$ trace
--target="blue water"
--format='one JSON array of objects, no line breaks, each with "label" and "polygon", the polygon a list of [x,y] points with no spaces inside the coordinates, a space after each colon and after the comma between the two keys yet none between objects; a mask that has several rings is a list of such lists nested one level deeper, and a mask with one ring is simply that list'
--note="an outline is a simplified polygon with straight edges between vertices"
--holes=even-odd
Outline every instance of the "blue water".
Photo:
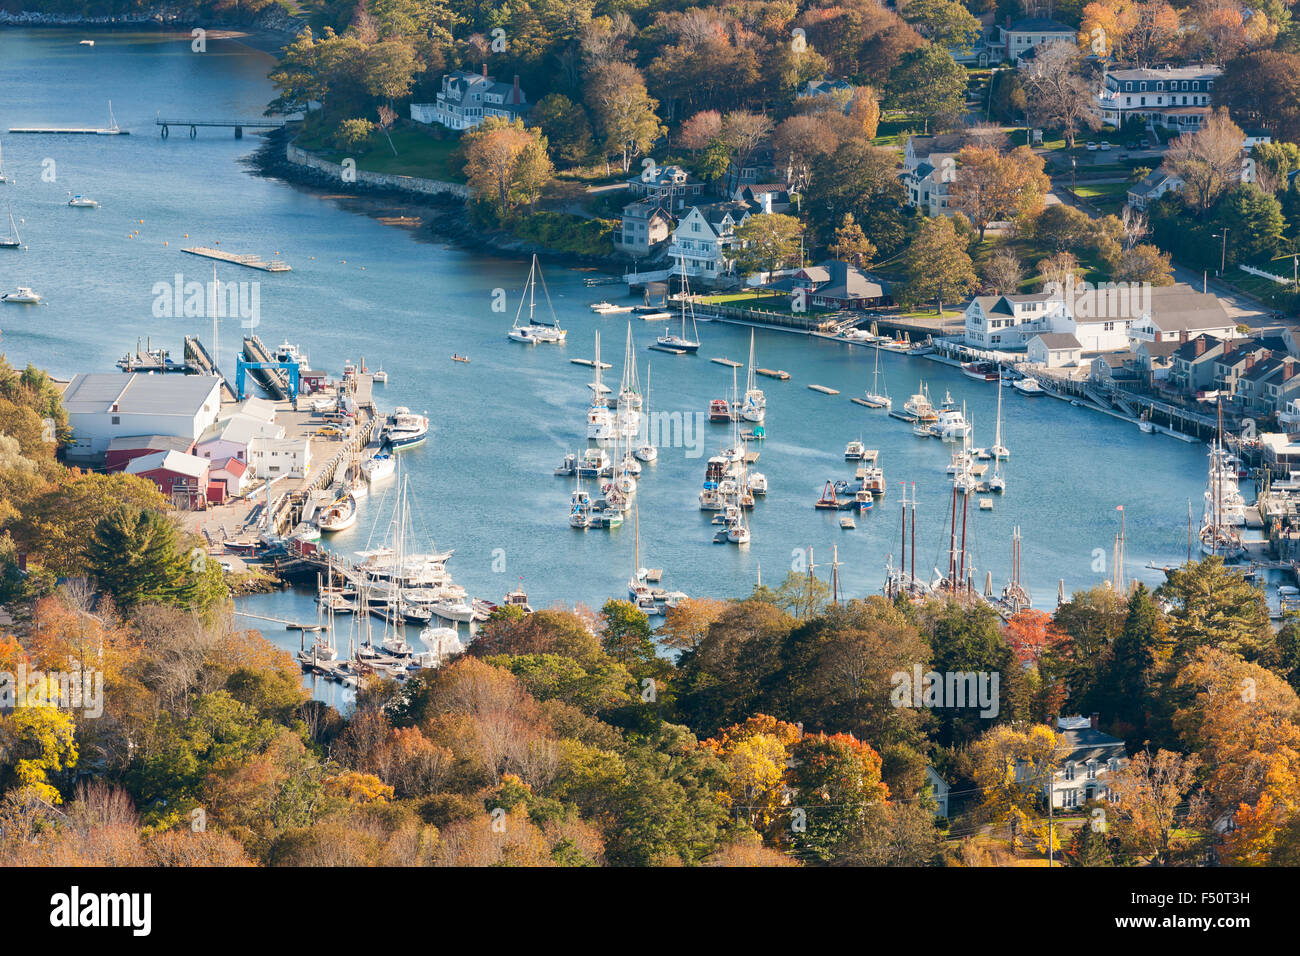
[{"label": "blue water", "polygon": [[[188,35],[107,33],[85,49],[69,31],[0,31],[0,129],[24,125],[106,125],[108,98],[127,137],[3,136],[4,167],[19,183],[4,187],[28,250],[0,254],[0,286],[31,285],[47,297],[39,308],[0,310],[3,350],[12,364],[36,363],[63,377],[82,371],[105,371],[142,336],[180,355],[183,334],[211,335],[210,320],[153,318],[154,283],[211,279],[211,263],[181,254],[182,245],[212,245],[286,259],[294,271],[276,276],[219,265],[222,281],[260,281],[262,339],[301,343],[315,366],[337,376],[347,358],[388,369],[391,384],[375,388],[381,407],[403,404],[431,416],[430,442],[403,453],[418,522],[439,548],[455,548],[452,573],[474,595],[497,601],[521,577],[535,607],[622,597],[633,562],[633,530],[574,532],[565,521],[571,482],[551,476],[566,451],[582,448],[590,371],[567,360],[592,355],[593,332],[600,328],[608,384],[617,387],[627,322],[593,315],[586,304],[619,292],[619,287],[585,288],[582,273],[548,266],[545,278],[569,343],[529,348],[506,340],[528,262],[472,254],[344,208],[338,199],[253,176],[240,160],[257,147],[257,137],[236,141],[229,130],[176,130],[163,141],[152,122],[157,114],[258,116],[271,95],[268,56],[233,42],[209,41],[208,54],[191,54]],[[870,386],[874,351],[787,333],[757,331],[757,365],[790,371],[791,381],[758,380],[768,395],[767,440],[758,446],[771,489],[750,516],[753,542],[747,549],[712,544],[711,516],[696,507],[705,458],[667,447],[640,481],[641,564],[666,569],[666,585],[697,595],[735,596],[785,576],[797,550],[812,547],[823,573],[837,544],[843,585],[850,596],[879,592],[887,554],[898,551],[900,481],[915,482],[919,503],[917,572],[943,562],[947,531],[949,445],[915,437],[907,425],[847,401]],[[1003,426],[1008,490],[989,512],[969,512],[978,583],[989,568],[998,587],[1009,573],[1011,528],[1023,531],[1023,577],[1040,606],[1052,607],[1059,578],[1070,591],[1106,580],[1121,503],[1127,516],[1127,575],[1158,583],[1162,575],[1147,568],[1185,558],[1187,501],[1199,502],[1204,480],[1204,447],[1140,433],[1135,426],[1045,397],[1028,399],[1006,389]],[[661,326],[634,320],[642,382],[652,364],[651,410],[701,413],[731,389],[732,372],[709,357],[747,358],[749,329],[702,322],[700,355],[680,358],[646,350]],[[997,389],[937,363],[883,353],[880,361],[897,408],[923,379],[937,402],[950,389],[976,422],[976,445],[992,445]],[[826,479],[853,476],[841,451],[855,437],[880,450],[890,493],[848,533],[812,505]],[[362,501],[359,524],[331,545],[354,551],[389,520],[389,507],[374,496]],[[303,619],[316,614],[309,595],[287,592],[245,601],[255,613]],[[222,364],[231,372],[241,329],[229,319],[221,331]],[[727,441],[727,426],[706,426],[706,457]],[[97,211],[66,207],[68,191],[99,199]],[[268,638],[295,649],[299,636],[268,628]],[[493,289],[507,289],[508,313],[493,312]],[[809,391],[810,382],[840,389],[838,397]],[[46,160],[54,160],[55,182],[41,180]],[[470,365],[450,362],[452,352],[470,355]]]}]

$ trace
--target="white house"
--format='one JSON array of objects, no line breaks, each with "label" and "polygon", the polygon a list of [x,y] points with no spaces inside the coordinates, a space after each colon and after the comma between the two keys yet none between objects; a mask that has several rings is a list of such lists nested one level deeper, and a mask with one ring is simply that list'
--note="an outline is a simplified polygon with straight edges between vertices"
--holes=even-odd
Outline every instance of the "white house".
[{"label": "white house", "polygon": [[936,817],[949,818],[949,796],[950,786],[938,773],[933,767],[927,765],[925,769],[925,780],[937,805],[935,813]]},{"label": "white house", "polygon": [[275,478],[287,475],[294,477],[306,477],[311,465],[310,444],[308,438],[259,437],[248,445],[248,464],[255,477],[260,479]]},{"label": "white house", "polygon": [[1185,340],[1202,333],[1221,339],[1232,337],[1236,330],[1236,321],[1228,314],[1221,301],[1213,294],[1198,292],[1192,287],[1182,282],[1168,286],[1149,289],[1149,303],[1142,303],[1145,307],[1134,309],[1135,317],[1131,328],[1132,339],[1168,342]]},{"label": "white house", "polygon": [[1017,67],[1022,66],[1022,61],[1036,49],[1059,43],[1067,43],[1074,47],[1078,31],[1075,28],[1048,18],[1025,18],[1001,28],[1001,39],[1007,57],[1015,62]]},{"label": "white house", "polygon": [[670,245],[669,254],[674,275],[684,273],[691,278],[717,279],[731,273],[735,258],[731,251],[736,245],[735,229],[745,223],[751,214],[749,206],[744,202],[732,201],[694,206],[679,220]]},{"label": "white house", "polygon": [[1018,349],[1023,347],[1031,336],[1039,331],[1054,331],[1054,321],[1063,320],[1064,306],[1048,293],[975,296],[965,310],[965,336],[967,344],[975,347],[1001,349]]},{"label": "white house", "polygon": [[106,373],[75,375],[63,392],[62,403],[68,414],[73,443],[64,452],[69,459],[90,460],[104,456],[113,437],[141,435],[181,437],[194,441],[216,420],[220,410],[220,380],[215,376],[163,375]]},{"label": "white house", "polygon": [[1065,738],[1066,752],[1063,756],[1049,786],[1050,798],[1054,807],[1061,809],[1081,808],[1089,799],[1110,799],[1109,780],[1128,763],[1124,740],[1099,732],[1097,714],[1090,719],[1080,716],[1058,718],[1058,729]]},{"label": "white house", "polygon": [[1118,69],[1105,72],[1101,90],[1093,97],[1092,109],[1101,120],[1119,128],[1132,117],[1140,117],[1148,124],[1183,131],[1198,130],[1210,112],[1211,91],[1223,71],[1216,65],[1177,67]]},{"label": "white house", "polygon": [[1030,339],[1027,346],[1027,354],[1030,361],[1051,368],[1055,368],[1079,365],[1082,357],[1082,345],[1074,335],[1069,333],[1042,332]]},{"label": "white house", "polygon": [[194,452],[198,456],[215,462],[233,458],[243,461],[249,460],[249,448],[256,439],[283,439],[286,433],[284,426],[242,413],[236,413],[212,425],[200,437]]},{"label": "white house", "polygon": [[490,116],[511,120],[522,117],[529,108],[526,97],[519,85],[519,79],[516,75],[512,84],[499,82],[488,76],[485,64],[481,75],[466,71],[456,71],[442,76],[442,86],[434,103],[410,104],[411,120],[427,124],[439,124],[453,130],[463,130],[475,128]]},{"label": "white house", "polygon": [[1144,210],[1166,193],[1177,190],[1184,184],[1180,178],[1162,169],[1151,172],[1127,191],[1127,204],[1135,209]]},{"label": "white house", "polygon": [[960,137],[954,135],[910,136],[904,148],[904,168],[902,180],[908,203],[929,216],[952,215],[949,201],[949,184],[957,178],[956,154],[962,146]]}]

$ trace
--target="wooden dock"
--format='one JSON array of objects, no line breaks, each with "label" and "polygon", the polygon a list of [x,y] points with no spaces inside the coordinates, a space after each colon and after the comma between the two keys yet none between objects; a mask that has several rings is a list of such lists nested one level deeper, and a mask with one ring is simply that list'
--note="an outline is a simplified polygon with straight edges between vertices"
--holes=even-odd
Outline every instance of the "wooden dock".
[{"label": "wooden dock", "polygon": [[[593,359],[573,358],[569,360],[573,364],[589,367],[594,367],[595,363]],[[608,363],[602,362],[600,368],[604,370],[612,368],[612,364]]]},{"label": "wooden dock", "polygon": [[710,359],[710,362],[732,368],[737,368],[742,367],[743,363],[732,360],[722,357],[715,357]]},{"label": "wooden dock", "polygon": [[170,126],[189,127],[190,139],[196,138],[198,127],[233,128],[235,139],[242,139],[244,128],[267,129],[275,129],[284,128],[285,119],[256,118],[250,119],[217,119],[213,120],[167,119],[158,117],[155,124],[160,127],[160,134],[163,139],[169,138]]},{"label": "wooden dock", "polygon": [[676,355],[682,355],[687,354],[685,350],[655,344],[647,347],[648,349]]},{"label": "wooden dock", "polygon": [[782,381],[786,381],[790,379],[790,374],[783,370],[775,370],[764,368],[755,368],[756,374],[777,379]]},{"label": "wooden dock", "polygon": [[808,384],[808,389],[829,395],[838,395],[839,391],[826,386],[815,384]]},{"label": "wooden dock", "polygon": [[185,253],[269,272],[286,272],[291,271],[291,266],[279,259],[264,260],[255,255],[233,253],[208,247],[193,247],[181,249]]},{"label": "wooden dock", "polygon": [[67,127],[33,127],[31,128],[11,128],[7,131],[11,134],[78,135],[130,135],[129,131],[115,128]]}]

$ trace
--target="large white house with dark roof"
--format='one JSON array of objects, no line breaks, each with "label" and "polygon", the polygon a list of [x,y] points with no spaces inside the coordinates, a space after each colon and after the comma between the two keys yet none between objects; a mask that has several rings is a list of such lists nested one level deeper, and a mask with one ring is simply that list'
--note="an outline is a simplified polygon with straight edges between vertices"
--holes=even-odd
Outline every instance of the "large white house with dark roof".
[{"label": "large white house with dark roof", "polygon": [[747,203],[732,201],[694,206],[680,219],[674,232],[669,251],[672,274],[684,273],[691,278],[716,279],[730,273],[734,264],[734,255],[731,251],[739,241],[735,238],[735,229],[747,221],[751,213]]},{"label": "large white house with dark roof", "polygon": [[490,116],[511,120],[522,117],[529,108],[526,97],[520,87],[518,75],[514,77],[513,83],[502,83],[489,76],[485,64],[481,74],[460,70],[444,75],[435,103],[410,104],[411,119],[421,123],[442,125],[450,129],[460,131],[476,127]]},{"label": "large white house with dark roof", "polygon": [[1200,128],[1210,111],[1211,93],[1223,70],[1217,65],[1152,68],[1125,68],[1109,70],[1105,73],[1100,91],[1094,96],[1093,110],[1103,122],[1120,127],[1131,117],[1140,117],[1148,123],[1182,131],[1193,131]]}]

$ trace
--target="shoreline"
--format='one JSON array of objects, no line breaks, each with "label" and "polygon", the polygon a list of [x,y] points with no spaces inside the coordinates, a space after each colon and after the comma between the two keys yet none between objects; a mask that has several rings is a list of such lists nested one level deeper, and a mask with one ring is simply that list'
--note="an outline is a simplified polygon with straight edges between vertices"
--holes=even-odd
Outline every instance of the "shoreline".
[{"label": "shoreline", "polygon": [[[57,14],[0,10],[0,29],[20,29],[81,30],[99,33],[132,32],[174,33],[179,37],[189,37],[199,18],[197,11],[187,8],[160,6],[144,12],[114,16],[91,17],[77,14]],[[276,57],[307,25],[306,21],[291,17],[278,8],[268,8],[248,23],[218,18],[212,28],[205,28],[208,40],[228,40]]]},{"label": "shoreline", "polygon": [[358,183],[345,184],[330,176],[308,167],[289,162],[285,156],[285,148],[292,140],[293,131],[287,127],[264,135],[262,143],[253,154],[244,160],[255,174],[264,178],[281,180],[292,187],[314,192],[324,198],[343,201],[350,211],[366,214],[386,224],[405,228],[419,239],[444,242],[466,250],[511,257],[525,257],[534,254],[549,263],[579,270],[598,270],[621,276],[628,264],[618,257],[596,257],[557,252],[514,237],[502,230],[484,232],[471,225],[467,216],[468,202],[449,194],[431,195]]}]

